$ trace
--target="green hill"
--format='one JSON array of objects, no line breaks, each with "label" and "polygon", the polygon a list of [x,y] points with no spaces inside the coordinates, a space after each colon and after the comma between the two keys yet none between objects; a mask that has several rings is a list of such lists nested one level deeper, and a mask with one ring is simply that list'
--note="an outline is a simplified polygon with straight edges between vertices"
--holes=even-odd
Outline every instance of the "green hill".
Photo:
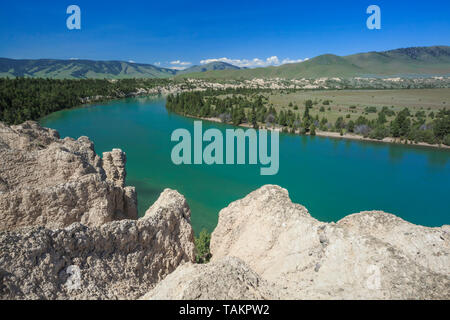
[{"label": "green hill", "polygon": [[161,68],[147,64],[142,64],[119,61],[102,61],[80,60],[57,60],[51,59],[29,60],[19,60],[0,58],[0,77],[22,77],[43,78],[66,79],[82,79],[86,78],[101,79],[105,78],[110,79],[137,78],[164,78],[173,77],[177,72],[171,69]]},{"label": "green hill", "polygon": [[400,49],[388,51],[363,53],[352,55],[342,57],[330,54],[322,55],[300,63],[288,64],[276,67],[271,67],[250,69],[215,71],[209,71],[201,73],[195,73],[180,75],[180,77],[222,79],[240,79],[263,78],[272,78],[277,77],[290,79],[299,78],[340,77],[373,76],[397,76],[432,75],[450,75],[450,46],[435,46],[433,47],[420,47]]}]

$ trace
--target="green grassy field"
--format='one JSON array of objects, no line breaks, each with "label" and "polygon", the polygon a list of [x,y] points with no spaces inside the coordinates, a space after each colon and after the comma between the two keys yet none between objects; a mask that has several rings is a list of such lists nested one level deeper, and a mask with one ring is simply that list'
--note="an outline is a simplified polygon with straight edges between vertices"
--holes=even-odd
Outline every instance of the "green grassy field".
[{"label": "green grassy field", "polygon": [[[278,112],[282,110],[286,111],[290,110],[295,113],[303,114],[304,110],[304,102],[309,99],[316,103],[313,108],[309,113],[315,117],[317,113],[321,119],[324,115],[329,121],[334,122],[340,116],[351,115],[345,120],[356,120],[361,114],[369,119],[377,118],[377,113],[366,113],[366,107],[375,107],[379,112],[385,105],[396,112],[406,107],[414,114],[418,111],[424,111],[427,116],[427,121],[431,120],[428,115],[432,112],[436,113],[437,110],[450,107],[450,88],[443,89],[422,89],[400,90],[347,90],[301,91],[293,93],[279,92],[272,94],[267,93],[263,94]],[[328,106],[322,103],[327,100],[330,101]],[[294,110],[294,105],[298,105],[298,110]],[[324,107],[324,112],[320,112],[321,107]],[[291,102],[292,107],[288,106]]]},{"label": "green grassy field", "polygon": [[220,92],[206,91],[202,94],[198,92],[185,92],[177,96],[168,96],[166,106],[167,110],[195,117],[212,117],[226,123],[263,128],[277,128],[286,132],[315,135],[316,130],[336,132],[342,136],[347,133],[354,133],[365,138],[380,140],[390,137],[403,139],[408,143],[425,143],[435,145],[444,144],[450,147],[450,110],[447,106],[450,99],[450,88],[442,89],[350,90],[304,90],[300,91],[290,90],[241,90]]}]

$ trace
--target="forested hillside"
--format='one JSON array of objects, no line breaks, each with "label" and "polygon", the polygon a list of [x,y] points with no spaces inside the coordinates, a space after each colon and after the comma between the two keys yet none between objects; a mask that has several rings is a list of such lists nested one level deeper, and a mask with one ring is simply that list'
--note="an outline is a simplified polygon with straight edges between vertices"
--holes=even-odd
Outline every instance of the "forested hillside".
[{"label": "forested hillside", "polygon": [[166,82],[165,80],[157,79],[153,80],[149,79],[145,80],[128,79],[117,81],[85,79],[87,80],[66,80],[32,79],[18,78],[16,79],[0,79],[0,120],[9,124],[19,124],[27,120],[36,120],[43,116],[62,109],[71,108],[82,104],[88,98],[98,101],[126,96],[135,92],[137,88],[150,88]]}]

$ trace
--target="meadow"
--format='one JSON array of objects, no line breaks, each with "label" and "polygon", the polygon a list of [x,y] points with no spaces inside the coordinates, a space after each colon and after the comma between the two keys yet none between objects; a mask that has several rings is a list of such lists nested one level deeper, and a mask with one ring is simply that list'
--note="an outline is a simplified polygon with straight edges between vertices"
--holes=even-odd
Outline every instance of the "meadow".
[{"label": "meadow", "polygon": [[[437,111],[443,108],[449,108],[450,104],[450,88],[440,88],[438,89],[380,90],[319,90],[288,92],[281,91],[263,94],[279,113],[280,110],[286,111],[290,110],[295,113],[303,114],[305,107],[305,101],[312,100],[314,104],[309,113],[314,117],[317,113],[321,119],[324,115],[332,124],[341,116],[345,118],[348,114],[350,117],[346,120],[356,120],[360,115],[364,116],[370,120],[377,118],[377,112],[386,106],[396,113],[407,107],[414,114],[419,111],[424,111],[427,121],[431,121],[430,113],[436,114]],[[373,109],[367,109],[371,107],[377,108],[375,113]]]}]

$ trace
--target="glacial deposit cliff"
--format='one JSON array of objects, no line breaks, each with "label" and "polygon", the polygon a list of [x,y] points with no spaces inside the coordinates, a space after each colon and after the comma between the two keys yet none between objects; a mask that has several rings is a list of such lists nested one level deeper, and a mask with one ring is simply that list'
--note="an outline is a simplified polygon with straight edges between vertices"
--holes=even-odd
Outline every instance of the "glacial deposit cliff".
[{"label": "glacial deposit cliff", "polygon": [[134,187],[125,187],[125,154],[119,149],[104,153],[103,159],[96,154],[93,143],[86,137],[81,137],[77,140],[69,138],[61,139],[55,130],[40,127],[36,122],[25,122],[24,124],[10,127],[0,123],[0,230],[10,230],[16,228],[34,226],[44,226],[50,228],[61,228],[77,222],[90,226],[99,226],[106,222],[128,218],[137,219],[136,193]]},{"label": "glacial deposit cliff", "polygon": [[174,190],[164,189],[156,203],[148,209],[143,218],[137,219],[136,193],[133,187],[125,187],[126,169],[126,155],[119,149],[104,153],[102,159],[95,153],[93,144],[86,136],[75,140],[68,138],[61,140],[56,131],[41,127],[35,122],[27,122],[21,125],[8,127],[0,123],[0,154],[2,161],[0,168],[0,299],[131,299],[141,297],[180,265],[194,261],[194,238],[190,220],[190,209],[184,197]]},{"label": "glacial deposit cliff", "polygon": [[77,222],[65,228],[52,230],[44,227],[32,227],[9,231],[0,231],[0,299],[132,299],[140,297],[154,287],[157,283],[183,263],[194,261],[194,250],[193,231],[190,224],[190,211],[184,197],[174,190],[166,189],[155,203],[146,213],[144,217],[137,220],[124,220],[105,223],[101,226],[87,227]]},{"label": "glacial deposit cliff", "polygon": [[[236,299],[252,297],[290,299],[450,299],[450,228],[446,226],[439,228],[429,228],[411,224],[391,214],[375,211],[353,214],[336,223],[325,223],[312,218],[305,207],[292,203],[286,190],[277,186],[267,185],[253,192],[244,198],[232,203],[220,212],[218,225],[212,235],[211,243],[212,263],[201,267],[185,266],[179,268],[144,297],[148,299],[199,298],[219,299],[224,298]],[[236,283],[232,286],[225,286],[222,279],[230,279]],[[246,274],[254,276],[250,278],[243,276],[234,277],[248,269]],[[231,261],[234,268],[226,267],[227,261]],[[194,289],[198,296],[191,293]]]},{"label": "glacial deposit cliff", "polygon": [[188,263],[181,266],[174,272],[168,276],[151,291],[142,297],[143,300],[209,300],[213,299],[218,300],[231,300],[235,299],[250,300],[259,300],[278,299],[280,298],[273,285],[264,280],[255,272],[250,269],[242,260],[232,257],[226,257],[217,261],[206,264],[196,264]]},{"label": "glacial deposit cliff", "polygon": [[388,213],[377,211],[363,212],[350,215],[336,223],[324,223],[313,218],[304,206],[292,203],[287,190],[273,185],[264,186],[220,211],[218,224],[211,238],[212,261],[204,265],[195,264],[194,236],[190,221],[190,210],[185,198],[175,190],[166,189],[141,219],[137,219],[135,188],[125,186],[125,154],[119,149],[104,153],[102,159],[96,155],[92,142],[87,137],[60,140],[56,131],[44,128],[30,121],[19,126],[0,126],[0,299],[305,299],[450,299],[450,226],[431,228],[414,225]]}]

